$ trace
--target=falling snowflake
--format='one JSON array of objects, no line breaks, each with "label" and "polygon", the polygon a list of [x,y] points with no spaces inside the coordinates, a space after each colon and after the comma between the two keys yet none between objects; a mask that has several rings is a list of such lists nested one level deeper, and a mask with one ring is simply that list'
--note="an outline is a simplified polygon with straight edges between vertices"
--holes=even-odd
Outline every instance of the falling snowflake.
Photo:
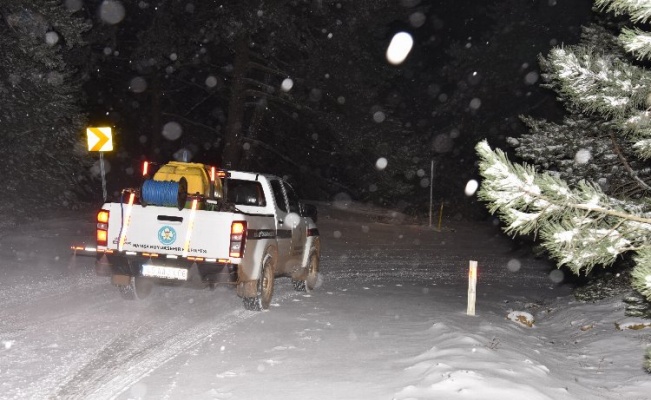
[{"label": "falling snowflake", "polygon": [[478,110],[481,106],[481,100],[478,98],[473,98],[470,103],[469,105],[472,110]]},{"label": "falling snowflake", "polygon": [[383,157],[379,158],[378,158],[375,165],[377,170],[383,170],[387,167],[388,163],[387,159]]},{"label": "falling snowflake", "polygon": [[519,260],[515,259],[512,259],[508,261],[507,265],[507,269],[512,272],[516,272],[520,270],[521,266],[521,262]]},{"label": "falling snowflake", "polygon": [[592,158],[590,150],[586,149],[580,149],[575,155],[575,162],[578,164],[587,164],[590,160]]},{"label": "falling snowflake", "polygon": [[58,43],[59,39],[59,35],[56,32],[52,31],[48,31],[45,36],[45,40],[48,45],[53,46]]},{"label": "falling snowflake", "polygon": [[410,52],[413,46],[413,40],[412,36],[408,33],[404,32],[400,32],[395,34],[390,43],[387,49],[386,53],[386,57],[389,62],[394,65],[401,64],[406,59]]},{"label": "falling snowflake", "polygon": [[182,134],[182,128],[180,124],[174,121],[170,121],[163,126],[162,135],[167,139],[173,141],[179,139]]},{"label": "falling snowflake", "polygon": [[205,83],[207,87],[212,88],[216,86],[217,84],[217,78],[211,75],[206,78]]},{"label": "falling snowflake", "polygon": [[468,181],[465,188],[465,192],[466,196],[473,196],[477,190],[479,185],[477,181],[473,179],[469,181]]},{"label": "falling snowflake", "polygon": [[114,0],[104,0],[100,6],[99,11],[99,15],[100,19],[106,23],[113,25],[120,23],[124,19],[125,15],[125,9],[121,2]]},{"label": "falling snowflake", "polygon": [[289,92],[292,89],[293,85],[293,80],[289,78],[287,78],[283,80],[281,84],[281,90],[285,92]]},{"label": "falling snowflake", "polygon": [[147,87],[147,83],[145,79],[141,77],[135,77],[130,81],[129,88],[132,92],[137,93],[141,93],[145,91]]}]

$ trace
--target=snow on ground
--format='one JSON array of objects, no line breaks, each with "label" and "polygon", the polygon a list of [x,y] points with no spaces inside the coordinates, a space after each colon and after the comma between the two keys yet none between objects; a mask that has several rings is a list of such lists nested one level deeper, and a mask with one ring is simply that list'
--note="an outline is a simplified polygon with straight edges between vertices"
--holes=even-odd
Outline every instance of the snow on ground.
[{"label": "snow on ground", "polygon": [[[323,243],[321,288],[309,293],[296,293],[287,278],[278,278],[271,310],[258,313],[245,311],[231,288],[223,287],[214,291],[183,287],[160,286],[146,301],[125,302],[107,280],[93,275],[91,258],[69,256],[68,245],[93,236],[93,212],[64,215],[20,226],[0,239],[0,399],[13,399],[508,399],[651,399],[651,377],[642,370],[643,349],[651,343],[651,328],[618,330],[629,326],[620,297],[589,304],[574,301],[568,285],[550,280],[551,265],[511,250],[513,243],[490,224],[445,220],[441,231],[409,223],[396,215],[350,206],[345,210],[321,206],[319,225]],[[468,260],[479,261],[476,316],[466,316]],[[512,313],[535,318],[532,328],[507,317]]]}]

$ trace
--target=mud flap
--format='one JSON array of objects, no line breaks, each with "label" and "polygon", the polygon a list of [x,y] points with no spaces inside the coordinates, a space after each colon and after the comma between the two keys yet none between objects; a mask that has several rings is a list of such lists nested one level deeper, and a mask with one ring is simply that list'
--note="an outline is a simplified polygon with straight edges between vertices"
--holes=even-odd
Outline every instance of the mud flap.
[{"label": "mud flap", "polygon": [[237,295],[240,297],[257,297],[257,287],[258,281],[256,280],[251,281],[239,282],[237,286]]},{"label": "mud flap", "polygon": [[95,272],[97,276],[107,276],[105,277],[111,276],[111,271],[110,264],[105,254],[99,259],[95,261]]},{"label": "mud flap", "polygon": [[127,275],[119,275],[115,274],[111,276],[111,282],[113,285],[122,286],[129,286],[131,283],[131,277]]},{"label": "mud flap", "polygon": [[188,275],[188,279],[186,283],[186,284],[192,287],[200,287],[204,286],[203,280],[201,275],[200,274],[198,266],[196,262],[192,264],[193,265],[189,268]]},{"label": "mud flap", "polygon": [[299,280],[303,281],[307,279],[308,277],[308,272],[309,274],[308,268],[299,268],[292,273],[291,278],[292,280],[299,281]]}]

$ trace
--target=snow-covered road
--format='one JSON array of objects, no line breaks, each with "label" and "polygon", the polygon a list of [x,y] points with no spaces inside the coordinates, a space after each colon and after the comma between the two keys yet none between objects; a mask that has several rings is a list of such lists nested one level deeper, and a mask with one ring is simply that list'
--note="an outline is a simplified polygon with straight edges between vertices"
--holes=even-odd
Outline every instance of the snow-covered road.
[{"label": "snow-covered road", "polygon": [[[573,300],[568,286],[550,280],[551,264],[511,251],[512,242],[491,225],[446,221],[441,232],[413,225],[375,223],[363,214],[322,207],[319,224],[323,243],[321,288],[311,293],[296,293],[287,279],[278,279],[271,310],[260,313],[245,311],[231,288],[223,287],[213,291],[181,287],[157,287],[151,297],[139,302],[124,302],[106,279],[93,276],[92,259],[70,256],[68,245],[93,236],[93,213],[72,214],[22,226],[0,239],[0,399],[417,399],[446,398],[483,399],[651,399],[651,377],[641,369],[643,347],[651,343],[651,329],[618,331],[614,324],[625,319],[619,298],[586,305]],[[477,316],[466,316],[468,260],[478,260]],[[537,320],[530,329],[505,318],[512,310],[530,312]]]}]

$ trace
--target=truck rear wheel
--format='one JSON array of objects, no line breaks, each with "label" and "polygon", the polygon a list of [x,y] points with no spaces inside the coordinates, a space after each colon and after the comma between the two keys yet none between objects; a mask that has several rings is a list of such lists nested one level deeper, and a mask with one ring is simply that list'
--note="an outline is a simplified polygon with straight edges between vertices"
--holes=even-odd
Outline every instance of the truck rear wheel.
[{"label": "truck rear wheel", "polygon": [[257,285],[257,292],[255,297],[244,297],[243,301],[245,309],[253,311],[260,311],[269,308],[273,294],[274,282],[274,275],[272,258],[270,256],[266,256],[263,262],[262,270]]},{"label": "truck rear wheel", "polygon": [[307,268],[308,269],[307,276],[305,280],[293,280],[294,290],[302,292],[311,291],[315,289],[318,281],[319,259],[316,253],[310,253],[309,262]]},{"label": "truck rear wheel", "polygon": [[128,300],[143,300],[151,294],[153,287],[154,283],[149,279],[141,277],[131,278],[129,285],[118,285],[118,289],[120,294],[123,299]]}]

